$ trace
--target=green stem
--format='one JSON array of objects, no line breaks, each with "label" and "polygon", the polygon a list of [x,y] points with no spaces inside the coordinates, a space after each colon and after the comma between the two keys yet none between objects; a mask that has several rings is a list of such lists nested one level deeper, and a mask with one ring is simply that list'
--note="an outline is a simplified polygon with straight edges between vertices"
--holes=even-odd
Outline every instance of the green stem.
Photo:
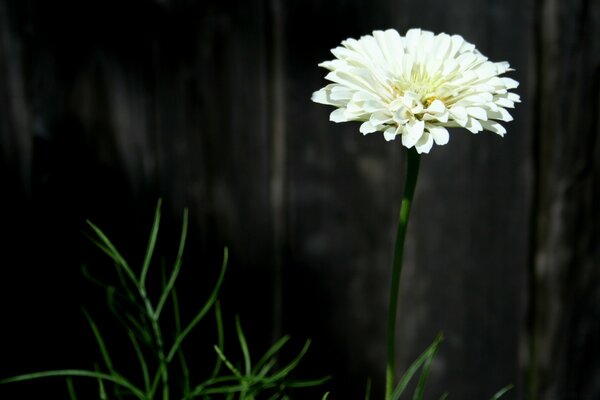
[{"label": "green stem", "polygon": [[414,148],[407,150],[407,167],[405,187],[400,209],[394,252],[393,267],[390,294],[390,300],[388,314],[387,339],[386,391],[385,400],[391,400],[394,387],[395,336],[399,288],[401,274],[403,261],[404,245],[412,201],[416,185],[418,175],[420,156]]}]

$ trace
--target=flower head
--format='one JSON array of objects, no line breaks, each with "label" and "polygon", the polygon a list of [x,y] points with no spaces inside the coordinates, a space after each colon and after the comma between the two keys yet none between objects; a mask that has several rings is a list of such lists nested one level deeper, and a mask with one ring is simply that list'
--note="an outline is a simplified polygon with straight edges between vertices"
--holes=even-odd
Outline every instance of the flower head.
[{"label": "flower head", "polygon": [[414,146],[419,153],[428,153],[434,143],[444,146],[449,140],[448,127],[463,127],[474,133],[484,130],[492,131],[502,136],[507,132],[498,121],[511,122],[512,118],[507,110],[520,101],[518,95],[508,91],[519,86],[517,81],[500,75],[511,70],[507,62],[491,62],[472,45],[458,35],[437,34],[419,29],[410,29],[403,38],[396,30],[376,31],[357,40],[348,39],[331,51],[336,59],[318,64],[330,71],[325,78],[332,83],[312,94],[312,101],[337,107],[329,116],[333,122],[362,121],[360,132],[366,134],[378,131],[382,132],[386,140],[393,140],[399,135],[403,145],[409,148]]}]

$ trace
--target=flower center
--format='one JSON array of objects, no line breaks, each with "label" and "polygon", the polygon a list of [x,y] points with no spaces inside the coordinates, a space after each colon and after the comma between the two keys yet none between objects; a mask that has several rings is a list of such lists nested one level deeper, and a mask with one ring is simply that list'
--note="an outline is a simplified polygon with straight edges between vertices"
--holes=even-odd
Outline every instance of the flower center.
[{"label": "flower center", "polygon": [[428,108],[434,101],[438,99],[436,96],[430,96],[425,99],[424,98],[423,104],[425,108]]},{"label": "flower center", "polygon": [[404,97],[407,93],[416,94],[421,104],[426,108],[428,107],[438,98],[435,91],[436,87],[430,81],[424,78],[422,80],[414,82],[407,82],[404,80],[398,80],[391,85],[391,98],[396,99]]}]

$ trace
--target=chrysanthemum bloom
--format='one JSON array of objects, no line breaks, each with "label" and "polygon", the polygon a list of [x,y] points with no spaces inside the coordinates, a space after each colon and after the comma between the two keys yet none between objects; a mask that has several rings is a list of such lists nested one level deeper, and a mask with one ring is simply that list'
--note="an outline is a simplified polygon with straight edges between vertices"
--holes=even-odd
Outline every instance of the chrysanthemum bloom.
[{"label": "chrysanthemum bloom", "polygon": [[342,42],[342,46],[331,50],[336,59],[318,64],[330,71],[326,79],[333,82],[312,95],[312,101],[337,107],[329,116],[333,122],[363,121],[359,131],[365,134],[382,131],[386,140],[394,140],[399,134],[403,145],[409,148],[415,147],[418,153],[428,153],[434,143],[444,146],[449,140],[448,127],[463,127],[474,133],[487,129],[502,136],[507,132],[498,121],[511,121],[512,117],[507,110],[519,101],[519,96],[508,91],[519,86],[517,81],[500,75],[510,70],[508,62],[491,62],[472,45],[458,35],[435,34],[418,29],[410,29],[403,38],[396,30],[376,31],[357,40],[349,39]]}]

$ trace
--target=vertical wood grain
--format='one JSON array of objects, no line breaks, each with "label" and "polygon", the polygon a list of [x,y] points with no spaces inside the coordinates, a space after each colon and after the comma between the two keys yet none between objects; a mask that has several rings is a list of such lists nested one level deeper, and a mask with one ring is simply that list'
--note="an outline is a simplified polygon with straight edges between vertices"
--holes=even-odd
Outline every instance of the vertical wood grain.
[{"label": "vertical wood grain", "polygon": [[[450,142],[424,156],[408,236],[406,263],[401,290],[397,352],[399,373],[443,330],[447,338],[434,365],[427,394],[433,398],[449,390],[451,398],[486,398],[509,382],[518,386],[507,398],[592,399],[600,396],[598,351],[600,288],[598,237],[599,205],[599,6],[595,1],[519,0],[455,0],[451,4],[435,0],[264,0],[200,1],[186,0],[76,1],[0,0],[0,164],[13,200],[5,202],[3,232],[14,239],[7,254],[20,260],[11,265],[0,306],[13,319],[6,337],[20,349],[58,308],[65,324],[51,324],[46,332],[60,350],[80,336],[78,299],[91,300],[76,274],[87,250],[78,234],[86,217],[100,224],[133,258],[142,251],[157,196],[165,198],[163,240],[169,243],[177,237],[182,207],[189,206],[192,220],[182,291],[188,289],[190,304],[196,304],[212,283],[223,245],[231,247],[231,266],[223,292],[224,309],[241,315],[252,348],[262,351],[276,335],[291,333],[296,344],[310,336],[314,343],[300,371],[304,377],[335,375],[328,387],[334,398],[361,398],[368,377],[373,379],[373,399],[382,394],[385,353],[385,321],[393,241],[404,172],[404,152],[400,143],[388,143],[378,134],[362,137],[356,123],[336,124],[328,121],[329,108],[310,102],[311,93],[326,84],[323,69],[317,67],[343,39],[391,27],[403,32],[412,27],[461,34],[493,61],[510,61],[523,103],[517,106],[505,139],[489,133],[451,132]],[[24,367],[37,355],[3,349],[0,373]],[[52,368],[58,353],[39,338],[29,347],[46,359],[38,366]],[[67,356],[66,362],[88,362],[81,352]],[[26,320],[19,312],[31,315],[42,305],[40,320]],[[29,275],[39,278],[30,288]],[[305,398],[320,398],[318,390]]]},{"label": "vertical wood grain", "polygon": [[600,367],[597,361],[598,348],[600,297],[598,268],[600,264],[599,209],[599,164],[600,156],[598,115],[600,86],[600,33],[599,28],[600,8],[597,2],[582,1],[566,3],[550,0],[537,1],[539,15],[536,32],[538,49],[538,92],[535,131],[535,146],[537,178],[534,235],[535,252],[532,266],[530,302],[530,398],[561,399],[591,399],[600,396],[600,386],[596,377]]}]

